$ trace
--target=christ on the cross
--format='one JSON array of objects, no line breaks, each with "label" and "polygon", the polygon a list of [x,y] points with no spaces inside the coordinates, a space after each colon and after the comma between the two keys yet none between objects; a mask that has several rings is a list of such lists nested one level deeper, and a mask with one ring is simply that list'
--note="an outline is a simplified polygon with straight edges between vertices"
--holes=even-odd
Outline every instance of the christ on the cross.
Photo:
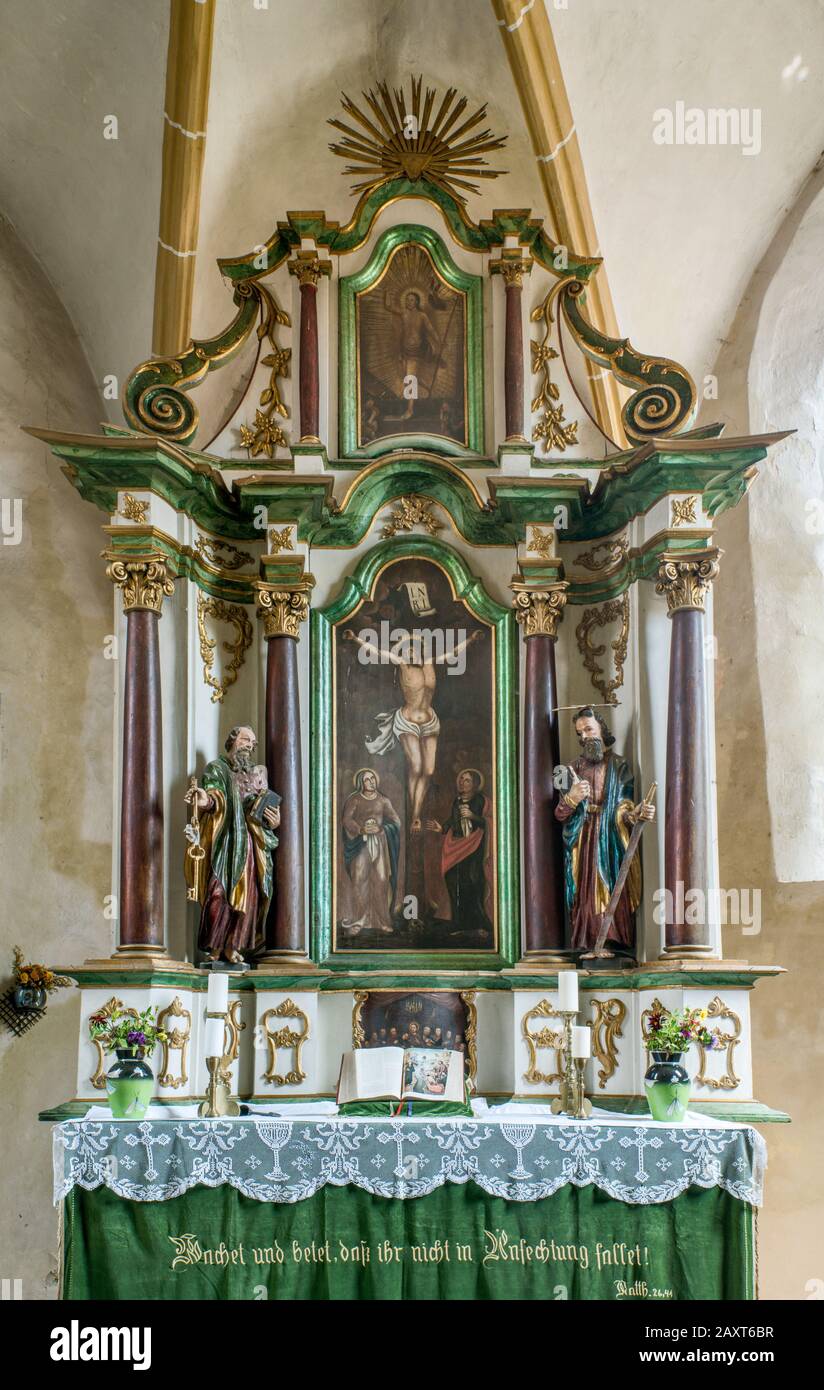
[{"label": "christ on the cross", "polygon": [[373,661],[390,662],[397,668],[403,702],[400,707],[377,715],[378,732],[374,738],[365,740],[370,755],[383,755],[400,743],[406,759],[411,832],[418,833],[422,830],[422,808],[435,768],[440,722],[433,707],[436,685],[436,667],[453,662],[469,646],[484,635],[483,629],[477,629],[447,653],[433,654],[430,643],[424,641],[424,634],[412,634],[399,647],[381,648],[368,637],[348,629],[343,632],[344,640],[357,642]]}]

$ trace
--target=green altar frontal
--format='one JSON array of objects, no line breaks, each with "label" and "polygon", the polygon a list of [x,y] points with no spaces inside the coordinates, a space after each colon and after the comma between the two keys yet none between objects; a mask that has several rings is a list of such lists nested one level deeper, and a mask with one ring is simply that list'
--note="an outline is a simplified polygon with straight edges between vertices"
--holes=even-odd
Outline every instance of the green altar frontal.
[{"label": "green altar frontal", "polygon": [[396,1118],[383,1120],[258,1114],[236,1120],[150,1119],[139,1122],[89,1119],[65,1122],[54,1129],[55,1201],[63,1204],[62,1297],[67,1299],[228,1300],[248,1299],[331,1300],[349,1299],[738,1300],[756,1298],[756,1210],[762,1199],[765,1142],[752,1128],[692,1118],[684,1128],[613,1116],[573,1124],[565,1117],[508,1114],[498,1119],[492,1109],[471,1119]]}]

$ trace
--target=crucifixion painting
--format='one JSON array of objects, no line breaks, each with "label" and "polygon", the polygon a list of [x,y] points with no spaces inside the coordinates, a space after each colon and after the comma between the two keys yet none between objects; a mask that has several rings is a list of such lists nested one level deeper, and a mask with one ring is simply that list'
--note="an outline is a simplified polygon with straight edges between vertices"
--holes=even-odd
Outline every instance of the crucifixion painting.
[{"label": "crucifixion painting", "polygon": [[335,928],[340,946],[374,949],[493,949],[495,936],[494,875],[494,640],[490,627],[453,594],[447,575],[435,562],[415,557],[388,565],[377,582],[374,596],[340,625],[336,635],[335,766],[338,856]]}]

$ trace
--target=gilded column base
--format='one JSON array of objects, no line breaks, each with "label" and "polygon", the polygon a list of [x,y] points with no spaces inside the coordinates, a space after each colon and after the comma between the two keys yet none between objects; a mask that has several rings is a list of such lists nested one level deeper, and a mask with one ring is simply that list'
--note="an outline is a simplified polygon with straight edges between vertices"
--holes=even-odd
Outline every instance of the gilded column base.
[{"label": "gilded column base", "polygon": [[502,971],[503,975],[517,975],[532,974],[543,975],[565,969],[576,970],[576,960],[574,955],[570,952],[562,950],[542,950],[525,953],[512,970]]},{"label": "gilded column base", "polygon": [[87,959],[84,963],[84,968],[126,971],[136,971],[157,970],[194,973],[196,968],[191,962],[174,960],[164,948],[155,951],[144,946],[128,948],[119,948],[109,957]]},{"label": "gilded column base", "polygon": [[683,944],[665,946],[658,960],[671,961],[681,959],[687,960],[704,959],[720,959],[711,945],[707,944]]},{"label": "gilded column base", "polygon": [[288,975],[295,974],[319,974],[328,972],[320,972],[315,964],[304,951],[272,950],[266,951],[254,959],[254,970],[266,973],[276,973]]}]

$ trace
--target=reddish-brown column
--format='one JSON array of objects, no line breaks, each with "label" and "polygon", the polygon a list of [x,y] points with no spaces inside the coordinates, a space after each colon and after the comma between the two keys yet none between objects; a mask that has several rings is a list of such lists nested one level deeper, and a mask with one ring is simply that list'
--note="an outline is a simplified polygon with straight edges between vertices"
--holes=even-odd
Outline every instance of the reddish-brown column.
[{"label": "reddish-brown column", "polygon": [[494,262],[492,267],[498,270],[504,279],[506,308],[505,317],[505,425],[507,442],[525,443],[524,426],[524,368],[522,302],[522,286],[524,273],[529,270],[531,264],[519,258]]},{"label": "reddish-brown column", "polygon": [[119,930],[117,953],[156,955],[166,954],[164,930],[163,857],[162,713],[158,631],[163,596],[174,591],[163,557],[122,560],[109,552],[108,574],[122,590],[126,624],[123,733],[121,784]]},{"label": "reddish-brown column", "polygon": [[[665,880],[667,911],[664,956],[690,957],[712,954],[707,906],[709,886],[708,841],[709,816],[708,737],[705,657],[704,606],[709,585],[718,573],[718,551],[696,555],[663,558],[656,590],[666,595],[671,626],[665,809]],[[692,890],[701,892],[704,911],[686,911],[695,901]]]},{"label": "reddish-brown column", "polygon": [[269,786],[282,797],[280,826],[277,832],[279,843],[274,855],[274,892],[265,929],[265,948],[260,960],[265,969],[279,963],[287,968],[306,962],[305,871],[300,707],[297,653],[299,629],[308,612],[308,593],[314,581],[307,574],[298,588],[282,589],[265,582],[257,582],[258,610],[263,619],[267,649],[265,746]]},{"label": "reddish-brown column", "polygon": [[566,599],[566,583],[558,582],[537,590],[513,580],[516,615],[524,630],[525,648],[523,736],[523,963],[537,965],[564,958],[565,939],[563,855],[561,827],[554,817],[555,796],[554,773],[560,762],[555,651],[558,624]]},{"label": "reddish-brown column", "polygon": [[329,274],[331,267],[328,262],[322,262],[311,252],[302,253],[293,261],[289,263],[289,270],[298,278],[301,298],[300,319],[299,401],[300,415],[300,443],[319,443],[319,363],[317,297],[319,280],[322,274]]}]

